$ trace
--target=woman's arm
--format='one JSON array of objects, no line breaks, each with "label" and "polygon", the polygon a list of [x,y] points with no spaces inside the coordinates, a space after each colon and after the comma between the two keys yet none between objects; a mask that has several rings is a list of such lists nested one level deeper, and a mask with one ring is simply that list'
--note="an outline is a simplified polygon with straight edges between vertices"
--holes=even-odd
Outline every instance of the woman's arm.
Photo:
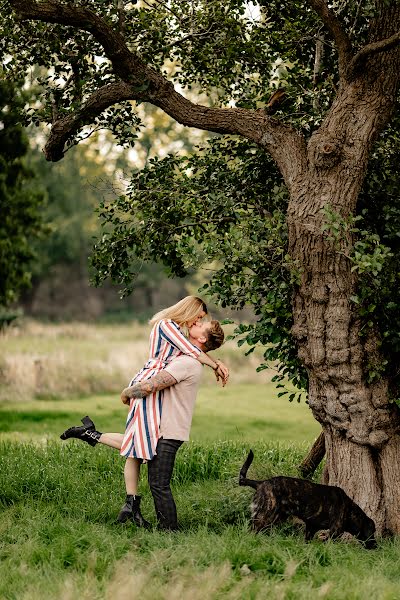
[{"label": "woman's arm", "polygon": [[203,364],[209,366],[214,370],[218,370],[218,362],[210,357],[206,353],[202,352],[201,352],[197,358],[201,364]]},{"label": "woman's arm", "polygon": [[220,361],[214,360],[196,346],[191,343],[183,334],[175,323],[172,321],[163,320],[159,322],[159,329],[160,335],[174,347],[178,349],[185,354],[197,359],[200,363],[211,367],[216,372],[217,380],[220,376],[225,386],[229,376],[229,369]]},{"label": "woman's arm", "polygon": [[202,352],[199,348],[191,343],[183,334],[175,322],[163,320],[159,322],[159,334],[173,347],[181,351],[183,354],[191,356],[197,359]]},{"label": "woman's arm", "polygon": [[224,387],[227,382],[229,377],[229,370],[227,366],[223,362],[218,359],[215,360],[208,356],[208,354],[201,352],[197,359],[203,364],[210,366],[214,370],[217,380],[217,381],[221,378]]}]

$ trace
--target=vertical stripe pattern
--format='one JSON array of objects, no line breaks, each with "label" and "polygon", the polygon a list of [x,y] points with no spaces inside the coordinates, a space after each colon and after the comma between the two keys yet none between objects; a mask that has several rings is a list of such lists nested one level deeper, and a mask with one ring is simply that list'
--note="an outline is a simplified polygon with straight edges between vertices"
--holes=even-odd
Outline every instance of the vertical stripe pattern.
[{"label": "vertical stripe pattern", "polygon": [[[124,458],[133,457],[151,460],[156,453],[156,449],[159,436],[159,429],[162,411],[162,404],[163,390],[140,399],[132,399],[126,423],[125,433],[120,453]],[[197,358],[202,351],[190,342],[183,334],[177,324],[171,320],[163,320],[153,326],[150,336],[150,348],[149,359],[145,365],[131,381],[130,386],[141,381],[148,380],[159,372],[176,357],[183,354]]]}]

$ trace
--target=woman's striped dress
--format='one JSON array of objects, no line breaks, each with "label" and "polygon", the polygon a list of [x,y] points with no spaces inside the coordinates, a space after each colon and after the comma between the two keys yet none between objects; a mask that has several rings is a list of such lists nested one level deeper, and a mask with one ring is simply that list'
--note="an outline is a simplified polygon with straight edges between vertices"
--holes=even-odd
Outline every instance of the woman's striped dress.
[{"label": "woman's striped dress", "polygon": [[[126,428],[120,454],[125,457],[135,457],[150,460],[156,453],[156,448],[159,435],[159,430],[162,408],[162,399],[163,391],[161,390],[141,399],[131,399],[130,408],[126,424]],[[149,379],[160,371],[175,358],[180,355],[185,354],[197,358],[202,351],[185,337],[176,323],[169,319],[159,321],[153,328],[150,335],[150,353],[149,360],[141,370],[132,380],[129,385]]]}]

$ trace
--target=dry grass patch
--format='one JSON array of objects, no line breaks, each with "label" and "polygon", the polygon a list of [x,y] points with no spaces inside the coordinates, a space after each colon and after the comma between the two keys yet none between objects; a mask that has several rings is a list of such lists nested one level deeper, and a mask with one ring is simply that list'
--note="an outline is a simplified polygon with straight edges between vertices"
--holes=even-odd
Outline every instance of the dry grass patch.
[{"label": "dry grass patch", "polygon": [[[101,325],[83,323],[45,324],[30,320],[24,320],[17,326],[11,327],[0,336],[0,401],[25,401],[30,399],[44,397],[61,398],[99,393],[118,393],[140,369],[148,358],[148,339],[151,327],[133,322],[127,324]],[[260,384],[271,380],[271,372],[256,373],[256,368],[262,360],[261,349],[245,358],[243,350],[238,349],[234,341],[229,341],[214,354],[225,361],[231,369],[231,384],[255,381]],[[204,384],[214,383],[214,375],[209,369],[205,369]],[[226,333],[233,329],[226,326]]]}]

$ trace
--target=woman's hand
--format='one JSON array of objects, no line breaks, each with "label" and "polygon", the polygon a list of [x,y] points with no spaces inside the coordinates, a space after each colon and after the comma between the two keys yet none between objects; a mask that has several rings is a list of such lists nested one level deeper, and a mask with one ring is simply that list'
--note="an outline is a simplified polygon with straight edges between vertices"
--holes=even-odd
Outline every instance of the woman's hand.
[{"label": "woman's hand", "polygon": [[214,371],[216,376],[217,380],[221,379],[223,387],[225,386],[228,381],[229,377],[229,370],[227,366],[221,361],[217,359],[215,361],[218,366],[217,367]]}]

